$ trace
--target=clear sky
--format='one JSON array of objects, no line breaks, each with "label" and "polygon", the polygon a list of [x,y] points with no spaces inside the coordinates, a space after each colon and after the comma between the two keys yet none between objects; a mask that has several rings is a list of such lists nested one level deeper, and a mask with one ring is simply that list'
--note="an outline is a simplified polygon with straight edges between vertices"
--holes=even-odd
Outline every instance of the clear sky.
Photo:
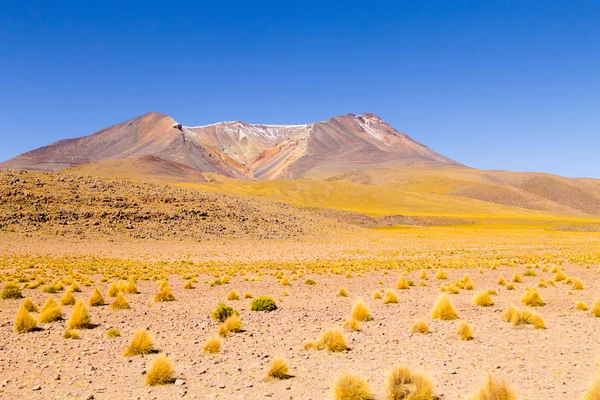
[{"label": "clear sky", "polygon": [[270,123],[307,123],[346,113],[374,112],[399,130],[448,157],[477,168],[551,172],[563,175],[600,177],[600,0],[431,1],[252,1],[62,1],[0,1],[0,161],[59,139],[81,136],[152,110],[166,113],[185,125],[199,125],[225,120]]}]

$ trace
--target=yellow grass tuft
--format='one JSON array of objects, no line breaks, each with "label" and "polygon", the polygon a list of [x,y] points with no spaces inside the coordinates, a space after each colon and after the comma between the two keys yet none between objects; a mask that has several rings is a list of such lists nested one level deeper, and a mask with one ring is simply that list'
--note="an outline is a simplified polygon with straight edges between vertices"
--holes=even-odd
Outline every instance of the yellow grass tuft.
[{"label": "yellow grass tuft", "polygon": [[114,282],[112,282],[109,287],[108,292],[109,297],[116,297],[119,292],[119,290],[117,286]]},{"label": "yellow grass tuft", "polygon": [[289,369],[286,361],[282,358],[278,358],[273,359],[273,360],[267,373],[268,376],[278,379],[288,379],[292,377],[289,373]]},{"label": "yellow grass tuft", "polygon": [[336,400],[367,400],[374,399],[366,382],[363,378],[352,374],[348,372],[343,372],[337,379],[334,386],[334,396]]},{"label": "yellow grass tuft", "polygon": [[98,288],[95,288],[89,299],[88,304],[91,306],[100,306],[105,304],[102,296]]},{"label": "yellow grass tuft", "polygon": [[129,309],[130,307],[128,303],[121,293],[118,293],[114,301],[109,305],[109,309],[113,310],[118,309]]},{"label": "yellow grass tuft", "polygon": [[578,310],[583,311],[587,311],[588,309],[588,308],[587,304],[582,301],[577,301],[575,305],[575,308]]},{"label": "yellow grass tuft", "polygon": [[378,300],[376,299],[381,299],[382,297],[381,291],[377,290],[373,293],[373,299]]},{"label": "yellow grass tuft", "polygon": [[69,291],[74,292],[79,292],[81,291],[77,282],[73,282],[70,287],[69,290]]},{"label": "yellow grass tuft", "polygon": [[240,298],[239,294],[236,291],[232,290],[228,293],[227,298],[227,300],[233,301],[234,300],[239,300]]},{"label": "yellow grass tuft", "polygon": [[502,319],[510,322],[512,319],[514,314],[519,311],[518,310],[517,307],[514,306],[514,304],[510,304],[504,312],[502,313],[500,318]]},{"label": "yellow grass tuft", "polygon": [[396,286],[397,289],[406,290],[404,289],[409,289],[409,284],[407,280],[402,276],[400,276],[397,281]]},{"label": "yellow grass tuft", "polygon": [[281,285],[286,286],[290,285],[290,282],[288,278],[286,277],[288,276],[283,276],[283,277],[280,282]]},{"label": "yellow grass tuft", "polygon": [[162,281],[160,285],[159,286],[159,292],[154,296],[153,301],[156,302],[161,302],[174,301],[175,297],[167,281]]},{"label": "yellow grass tuft", "polygon": [[363,300],[359,298],[354,303],[352,309],[351,317],[359,321],[367,321],[371,319],[371,315],[369,310]]},{"label": "yellow grass tuft", "polygon": [[359,321],[355,319],[351,318],[351,319],[346,320],[343,325],[345,328],[351,331],[360,331],[361,326]]},{"label": "yellow grass tuft", "polygon": [[529,324],[533,325],[537,329],[545,329],[546,327],[545,322],[542,316],[537,312],[524,309],[517,309],[516,313],[513,313],[511,321],[514,326],[517,326],[523,324]]},{"label": "yellow grass tuft", "polygon": [[75,299],[71,291],[72,290],[67,290],[63,296],[62,297],[60,302],[63,306],[76,304],[75,303]]},{"label": "yellow grass tuft", "polygon": [[219,353],[220,351],[221,345],[221,341],[219,337],[218,336],[214,336],[210,338],[204,343],[203,349],[205,353],[214,354]]},{"label": "yellow grass tuft", "polygon": [[152,362],[148,371],[147,372],[145,380],[147,384],[151,386],[168,384],[174,382],[173,375],[173,366],[171,362],[166,355],[158,355]]},{"label": "yellow grass tuft", "polygon": [[238,314],[234,314],[225,319],[225,321],[219,326],[218,333],[222,336],[226,336],[230,333],[236,333],[241,332],[242,323],[241,319]]},{"label": "yellow grass tuft", "polygon": [[195,288],[193,286],[192,280],[186,280],[186,281],[184,285],[184,289],[191,289]]},{"label": "yellow grass tuft", "polygon": [[19,309],[17,313],[14,321],[13,328],[16,333],[24,333],[33,331],[36,327],[36,320],[29,312],[26,307],[22,304]]},{"label": "yellow grass tuft", "polygon": [[600,374],[597,374],[594,380],[583,396],[583,400],[596,400],[600,399]]},{"label": "yellow grass tuft", "polygon": [[398,303],[398,297],[397,293],[393,290],[387,290],[385,293],[383,300],[383,304]]},{"label": "yellow grass tuft", "polygon": [[129,294],[137,294],[138,292],[137,288],[133,279],[129,279],[125,287],[125,292]]},{"label": "yellow grass tuft", "polygon": [[[125,281],[120,279],[118,282],[118,284],[116,286],[117,291],[122,292],[126,290],[126,283]],[[114,297],[116,296],[116,292],[115,295],[110,297]],[[109,289],[110,291],[110,288]],[[110,296],[110,293],[109,294]]]},{"label": "yellow grass tuft", "polygon": [[420,277],[420,279],[425,280],[429,279],[428,278],[427,272],[425,270],[421,270]]},{"label": "yellow grass tuft", "polygon": [[443,270],[440,268],[437,272],[435,276],[435,279],[438,280],[443,280],[447,279],[447,273]]},{"label": "yellow grass tuft", "polygon": [[582,283],[579,279],[575,278],[573,278],[571,279],[572,283],[572,289],[575,290],[583,290],[584,288]]},{"label": "yellow grass tuft", "polygon": [[503,381],[495,379],[492,375],[488,375],[482,387],[469,397],[469,400],[515,400],[518,398],[516,396],[509,386]]},{"label": "yellow grass tuft", "polygon": [[465,321],[461,321],[458,326],[457,328],[457,332],[458,336],[461,340],[468,341],[473,339],[473,331],[471,326]]},{"label": "yellow grass tuft", "polygon": [[80,337],[80,336],[77,330],[70,330],[68,329],[64,331],[63,336],[64,339],[79,339]]},{"label": "yellow grass tuft", "polygon": [[513,283],[509,283],[506,285],[506,289],[509,290],[515,290],[515,285]]},{"label": "yellow grass tuft", "polygon": [[554,275],[553,280],[554,282],[558,282],[563,281],[567,279],[567,276],[562,272],[557,270],[556,274]]},{"label": "yellow grass tuft", "polygon": [[490,291],[488,290],[484,290],[482,291],[477,293],[473,296],[472,300],[474,304],[479,306],[486,307],[493,306],[494,304],[492,299],[490,295]]},{"label": "yellow grass tuft", "polygon": [[424,374],[411,371],[407,366],[402,365],[393,368],[387,378],[386,383],[387,399],[394,400],[434,400],[433,386],[429,379]]},{"label": "yellow grass tuft", "polygon": [[332,352],[341,352],[346,350],[347,348],[346,340],[342,332],[338,329],[334,328],[331,328],[324,331],[316,342],[308,342],[313,344],[307,348],[315,348],[319,350],[326,349]]},{"label": "yellow grass tuft", "polygon": [[151,338],[148,333],[145,329],[140,329],[135,332],[129,345],[122,355],[127,357],[132,356],[149,354],[155,351]]},{"label": "yellow grass tuft", "polygon": [[431,311],[431,317],[435,319],[446,320],[453,320],[458,318],[457,313],[452,304],[448,298],[445,294],[441,294],[436,301]]},{"label": "yellow grass tuft", "polygon": [[42,308],[39,316],[38,317],[38,323],[47,323],[55,321],[62,319],[62,312],[57,304],[54,299],[50,297],[46,302]]},{"label": "yellow grass tuft", "polygon": [[504,286],[507,284],[505,279],[503,277],[499,277],[498,284]]},{"label": "yellow grass tuft", "polygon": [[413,324],[411,328],[411,333],[415,333],[428,334],[429,332],[429,327],[427,323],[424,319],[417,319]]},{"label": "yellow grass tuft", "polygon": [[113,338],[122,336],[119,330],[115,328],[112,328],[108,329],[106,334],[108,338]]},{"label": "yellow grass tuft", "polygon": [[338,290],[337,296],[343,297],[347,297],[348,295],[348,293],[346,289],[342,287]]},{"label": "yellow grass tuft", "polygon": [[91,318],[82,300],[77,300],[73,309],[70,317],[66,325],[66,329],[83,329],[91,327]]},{"label": "yellow grass tuft", "polygon": [[514,272],[512,279],[511,277],[511,282],[516,283],[522,283],[522,279],[518,272]]},{"label": "yellow grass tuft", "polygon": [[521,296],[520,300],[523,304],[534,307],[542,306],[545,304],[541,296],[537,290],[537,288],[526,288],[525,293]]},{"label": "yellow grass tuft", "polygon": [[591,313],[596,317],[600,317],[600,298],[597,298],[594,302],[591,309]]},{"label": "yellow grass tuft", "polygon": [[28,296],[23,302],[22,305],[27,311],[32,312],[38,312],[38,308]]},{"label": "yellow grass tuft", "polygon": [[254,297],[253,296],[251,292],[250,292],[246,292],[244,296],[246,299]]}]

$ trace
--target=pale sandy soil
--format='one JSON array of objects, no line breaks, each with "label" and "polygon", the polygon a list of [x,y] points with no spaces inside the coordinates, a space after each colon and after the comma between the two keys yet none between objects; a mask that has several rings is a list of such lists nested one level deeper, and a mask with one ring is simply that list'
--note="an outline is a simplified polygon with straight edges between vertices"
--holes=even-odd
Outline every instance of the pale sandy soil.
[{"label": "pale sandy soil", "polygon": [[[349,279],[339,276],[309,275],[284,288],[271,276],[264,276],[261,282],[243,281],[243,277],[233,277],[230,284],[210,288],[205,282],[213,277],[200,276],[194,290],[184,290],[181,278],[175,275],[170,279],[177,301],[152,304],[157,282],[138,281],[139,294],[126,296],[132,309],[111,311],[106,307],[90,307],[93,322],[100,325],[90,330],[80,330],[80,340],[63,340],[64,321],[43,325],[42,331],[18,335],[12,331],[12,322],[20,300],[0,300],[0,398],[62,399],[66,398],[125,399],[133,398],[150,399],[185,398],[208,399],[331,399],[335,376],[345,369],[366,377],[377,399],[385,398],[384,381],[389,368],[400,363],[426,371],[434,382],[437,395],[446,399],[463,399],[478,386],[488,370],[507,380],[521,399],[578,399],[597,370],[595,365],[600,349],[600,318],[574,309],[575,300],[584,300],[589,306],[600,292],[600,275],[595,268],[566,265],[566,273],[583,281],[585,289],[568,296],[569,286],[560,283],[553,287],[539,289],[547,304],[539,309],[546,321],[547,330],[536,330],[529,326],[516,328],[498,317],[510,302],[518,304],[525,287],[535,285],[541,277],[548,279],[554,274],[536,269],[538,277],[525,277],[515,291],[507,291],[497,283],[499,275],[509,279],[515,270],[523,273],[524,267],[486,270],[480,275],[476,269],[448,270],[448,281],[435,281],[431,270],[427,286],[398,290],[400,303],[385,305],[371,296],[378,288],[393,288],[400,272],[371,273]],[[280,309],[271,313],[251,312],[248,299],[226,302],[238,310],[242,318],[244,331],[223,340],[221,354],[205,355],[202,350],[203,341],[216,332],[217,324],[209,315],[219,301],[224,301],[230,290],[274,297]],[[142,373],[153,356],[125,358],[121,354],[137,328],[147,328],[153,337],[157,348],[175,363],[175,377],[186,381],[182,386],[147,387]],[[302,349],[303,341],[316,338],[325,328],[340,326],[349,316],[353,298],[364,297],[375,319],[362,325],[362,331],[346,334],[351,349],[343,354]],[[468,321],[475,329],[475,340],[466,342],[458,340],[455,331],[459,321],[437,321],[429,318],[430,308],[439,293],[441,284],[461,278],[467,272],[475,282],[475,289],[450,296],[462,320]],[[288,360],[293,378],[283,381],[265,380],[266,370],[274,356],[282,356]],[[475,292],[490,287],[499,290],[493,307],[482,308],[472,305],[471,298]],[[410,335],[410,325],[419,316],[430,322],[431,333],[427,335]],[[29,296],[40,306],[49,295],[38,290],[24,289],[24,295]],[[123,335],[112,340],[105,336],[109,327],[117,327]],[[93,287],[82,287],[76,298],[87,299]],[[347,298],[335,296],[342,285],[351,294]],[[100,287],[107,301],[108,283],[101,283]],[[314,286],[305,285],[303,281],[310,277],[318,283]],[[419,282],[417,271],[408,274],[408,279]],[[67,318],[73,307],[61,307]],[[63,292],[53,295],[59,301]],[[291,295],[281,296],[286,289]]]}]

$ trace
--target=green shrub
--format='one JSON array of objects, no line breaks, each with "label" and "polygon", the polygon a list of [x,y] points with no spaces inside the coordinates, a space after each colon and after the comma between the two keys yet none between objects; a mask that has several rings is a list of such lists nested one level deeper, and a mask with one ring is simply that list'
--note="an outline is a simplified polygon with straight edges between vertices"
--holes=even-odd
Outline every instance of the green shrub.
[{"label": "green shrub", "polygon": [[214,320],[216,320],[220,322],[224,322],[227,318],[233,315],[238,315],[238,312],[236,311],[231,307],[225,304],[226,303],[219,302],[219,303],[216,309],[214,309],[211,315]]},{"label": "green shrub", "polygon": [[7,282],[9,283],[6,283],[0,295],[3,299],[17,299],[22,298],[22,293],[20,289],[17,284],[11,282]]},{"label": "green shrub", "polygon": [[252,311],[273,311],[277,309],[277,306],[273,299],[267,296],[259,296],[251,301],[250,306]]}]

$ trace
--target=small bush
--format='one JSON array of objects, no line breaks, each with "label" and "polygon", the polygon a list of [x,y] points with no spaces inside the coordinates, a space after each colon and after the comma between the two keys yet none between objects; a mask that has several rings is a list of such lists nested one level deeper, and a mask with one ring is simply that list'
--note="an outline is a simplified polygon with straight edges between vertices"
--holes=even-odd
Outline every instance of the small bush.
[{"label": "small bush", "polygon": [[472,400],[517,400],[516,396],[509,386],[503,381],[496,380],[492,375],[488,375],[482,387],[472,395],[469,399]]},{"label": "small bush", "polygon": [[12,282],[9,282],[5,284],[0,296],[3,299],[19,299],[23,297],[22,294],[21,290],[17,284]]},{"label": "small bush", "polygon": [[344,371],[338,378],[334,386],[334,396],[336,400],[369,400],[374,398],[365,380],[360,377]]},{"label": "small bush", "polygon": [[287,363],[284,359],[280,358],[275,358],[272,362],[270,367],[267,373],[268,376],[278,379],[287,379],[291,378],[288,367]]},{"label": "small bush", "polygon": [[387,377],[386,384],[387,398],[391,400],[434,400],[433,386],[429,379],[424,374],[412,372],[407,366],[398,366],[393,369]]},{"label": "small bush", "polygon": [[216,308],[212,311],[211,316],[214,320],[221,322],[223,322],[228,318],[233,315],[239,314],[233,308],[225,304],[226,303],[219,302],[217,308]]},{"label": "small bush", "polygon": [[114,282],[113,281],[109,287],[108,292],[109,297],[116,297],[119,292],[119,290]]},{"label": "small bush", "polygon": [[236,291],[233,290],[229,292],[227,296],[227,300],[231,301],[235,300],[239,300],[240,296],[239,295]]},{"label": "small bush", "polygon": [[387,290],[385,293],[383,300],[383,304],[398,303],[398,296],[396,292],[392,290]]},{"label": "small bush", "polygon": [[62,312],[57,304],[51,296],[46,302],[42,308],[39,316],[38,317],[38,323],[47,323],[55,321],[62,319]]},{"label": "small bush", "polygon": [[130,307],[128,303],[121,293],[119,292],[116,297],[114,301],[109,305],[109,309],[113,310],[120,309],[129,309]]},{"label": "small bush", "polygon": [[83,329],[91,327],[91,318],[82,300],[77,300],[73,309],[70,317],[65,328],[69,330],[74,329]]},{"label": "small bush", "polygon": [[443,270],[440,268],[437,272],[435,276],[435,279],[438,280],[443,280],[447,279],[447,273]]},{"label": "small bush", "polygon": [[371,315],[369,310],[363,300],[359,298],[354,303],[352,309],[351,318],[355,319],[359,321],[368,321],[371,319]]},{"label": "small bush", "polygon": [[24,333],[33,331],[36,327],[36,320],[29,312],[26,307],[22,304],[19,308],[15,318],[13,326],[13,330],[17,333]]},{"label": "small bush", "polygon": [[102,296],[98,288],[95,288],[89,299],[88,304],[91,306],[101,306],[105,304]]},{"label": "small bush", "polygon": [[541,306],[545,304],[540,294],[539,293],[536,288],[526,288],[525,293],[521,296],[520,300],[523,304],[534,307]]},{"label": "small bush", "polygon": [[160,385],[165,385],[173,382],[173,366],[169,359],[168,359],[166,355],[158,355],[152,362],[148,371],[145,379],[147,384],[151,386]]},{"label": "small bush", "polygon": [[233,314],[226,319],[219,327],[218,331],[221,336],[225,336],[231,333],[236,333],[241,332],[242,323],[241,319],[237,314]]},{"label": "small bush", "polygon": [[129,294],[136,294],[138,293],[137,288],[134,281],[131,278],[127,283],[125,287],[125,292]]},{"label": "small bush", "polygon": [[277,309],[277,306],[273,299],[267,296],[259,296],[251,301],[250,305],[251,311],[265,311],[269,312]]},{"label": "small bush", "polygon": [[429,329],[428,325],[426,321],[422,319],[417,319],[413,324],[411,328],[411,333],[416,333],[427,334],[429,333]]},{"label": "small bush", "polygon": [[453,320],[458,318],[457,313],[452,304],[448,298],[445,294],[441,294],[436,301],[431,311],[431,317],[435,319],[446,320]]},{"label": "small bush", "polygon": [[473,339],[473,331],[471,327],[467,322],[463,321],[458,325],[457,332],[458,336],[461,340],[468,341]]},{"label": "small bush", "polygon": [[38,308],[29,297],[23,301],[22,306],[23,307],[28,311],[31,312],[38,312]]},{"label": "small bush", "polygon": [[127,357],[132,356],[143,355],[152,353],[155,350],[153,345],[152,340],[148,333],[145,329],[140,329],[135,332],[129,345],[122,355]]},{"label": "small bush", "polygon": [[115,328],[112,328],[108,329],[106,334],[108,338],[113,338],[122,336],[119,330]]},{"label": "small bush", "polygon": [[402,290],[410,289],[409,288],[409,284],[407,280],[402,276],[400,276],[396,284],[396,288]]},{"label": "small bush", "polygon": [[62,297],[60,302],[63,306],[76,304],[75,303],[75,299],[71,291],[72,290],[67,290],[63,296]]},{"label": "small bush", "polygon": [[214,336],[214,337],[209,338],[204,344],[203,348],[204,352],[211,354],[215,354],[220,352],[221,342],[220,338],[218,336]]},{"label": "small bush", "polygon": [[483,290],[473,296],[472,300],[474,304],[479,306],[486,307],[493,306],[494,304],[492,298],[491,298],[489,290]]}]

